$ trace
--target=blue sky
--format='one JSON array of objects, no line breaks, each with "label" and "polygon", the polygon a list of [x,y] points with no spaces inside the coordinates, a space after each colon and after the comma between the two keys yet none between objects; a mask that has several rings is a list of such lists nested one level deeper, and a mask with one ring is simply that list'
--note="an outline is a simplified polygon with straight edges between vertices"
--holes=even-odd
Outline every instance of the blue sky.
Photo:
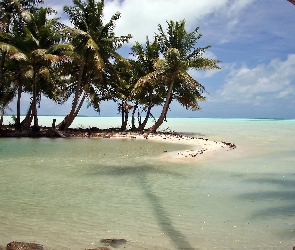
[{"label": "blue sky", "polygon": [[[146,36],[152,37],[157,30],[158,23],[166,28],[166,20],[178,21],[185,19],[187,23],[187,30],[191,31],[199,25],[202,36],[197,45],[199,47],[209,45],[213,46],[207,52],[208,57],[221,60],[221,70],[215,71],[192,71],[191,75],[204,86],[210,94],[205,102],[200,103],[202,111],[188,111],[176,103],[172,104],[168,116],[173,117],[251,118],[295,118],[295,6],[286,0],[191,0],[105,0],[105,17],[106,21],[117,11],[121,12],[121,17],[118,21],[115,31],[116,35],[126,35],[130,33],[133,37],[130,43],[122,48],[120,52],[124,57],[129,57],[130,47],[137,41],[144,43]],[[56,105],[43,97],[39,114],[47,114],[64,115],[69,113],[71,98],[66,105],[60,106]],[[62,17],[62,21],[69,24],[62,12],[63,5],[71,5],[72,1],[45,0],[45,4],[54,8]],[[101,116],[117,116],[117,105],[113,103],[101,103]],[[91,108],[87,109],[85,104],[81,111],[80,115],[99,115]],[[24,95],[22,101],[22,109],[24,114],[28,108],[29,96]],[[14,103],[9,106],[15,113],[16,107]],[[157,116],[159,109],[156,109],[153,114]]]}]

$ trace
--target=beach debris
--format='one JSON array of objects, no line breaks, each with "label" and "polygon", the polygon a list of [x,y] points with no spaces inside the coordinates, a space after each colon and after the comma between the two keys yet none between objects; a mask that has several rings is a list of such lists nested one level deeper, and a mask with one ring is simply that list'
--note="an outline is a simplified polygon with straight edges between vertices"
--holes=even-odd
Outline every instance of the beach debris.
[{"label": "beach debris", "polygon": [[117,245],[126,244],[127,242],[128,241],[124,239],[110,238],[104,238],[106,239],[101,239],[100,242],[111,246],[113,245]]},{"label": "beach debris", "polygon": [[62,132],[57,130],[54,128],[48,128],[48,130],[53,132],[54,133],[58,136],[62,138],[66,138],[66,137]]},{"label": "beach debris", "polygon": [[222,141],[223,144],[227,146],[231,149],[235,149],[236,147],[236,145],[235,144]]},{"label": "beach debris", "polygon": [[112,250],[110,248],[106,247],[96,247],[98,248],[90,249],[84,249],[87,250]]},{"label": "beach debris", "polygon": [[13,241],[13,242],[8,243],[6,249],[7,250],[42,250],[44,249],[42,245],[34,243],[30,243],[20,242]]}]

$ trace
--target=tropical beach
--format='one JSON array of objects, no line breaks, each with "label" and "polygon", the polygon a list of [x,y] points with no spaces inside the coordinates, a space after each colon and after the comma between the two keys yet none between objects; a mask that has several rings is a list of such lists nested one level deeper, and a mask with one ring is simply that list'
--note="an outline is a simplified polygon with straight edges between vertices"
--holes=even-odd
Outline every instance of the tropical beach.
[{"label": "tropical beach", "polygon": [[[163,158],[169,159],[170,158],[174,159],[193,158],[197,157],[197,159],[203,158],[202,155],[206,155],[212,152],[222,150],[233,150],[237,146],[233,143],[222,141],[221,142],[208,140],[208,138],[189,136],[170,131],[170,132],[165,131],[156,133],[150,133],[150,131],[120,131],[119,125],[117,128],[100,129],[96,127],[90,127],[88,124],[88,128],[71,128],[66,131],[62,132],[47,126],[41,127],[38,132],[30,131],[22,131],[20,132],[13,129],[13,126],[2,127],[0,134],[1,137],[8,138],[17,137],[15,138],[27,137],[40,138],[44,137],[51,138],[56,137],[78,139],[78,138],[101,139],[109,138],[110,139],[117,139],[146,140],[163,143],[176,143],[179,145],[185,145],[191,148],[188,150],[171,152],[163,155]],[[11,123],[9,116],[5,120],[6,124]],[[49,122],[50,117],[46,117],[44,120],[45,124]],[[104,118],[108,120],[113,118]],[[54,117],[52,120],[56,120]],[[84,120],[88,120],[86,117]]]},{"label": "tropical beach", "polygon": [[295,249],[295,177],[294,116],[295,76],[294,11],[295,0],[275,2],[234,0],[230,1],[198,1],[193,3],[189,0],[162,1],[102,0],[0,0],[0,250],[103,250],[126,249],[134,250],[221,249]]},{"label": "tropical beach", "polygon": [[[172,158],[180,152],[191,152],[191,149],[200,150],[201,144],[169,143],[166,139],[156,140],[135,138],[92,138],[86,137],[77,139],[51,138],[1,138],[0,150],[1,158],[1,230],[0,245],[4,246],[8,243],[14,241],[35,243],[43,245],[44,249],[95,249],[101,247],[107,247],[111,249],[208,249],[212,248],[253,249],[269,248],[278,249],[292,249],[294,242],[294,173],[294,147],[292,142],[294,137],[294,120],[234,119],[215,119],[171,118],[161,130],[179,131],[185,137],[203,138],[209,141],[229,141],[238,146],[233,150],[222,149],[208,153],[208,157],[201,159],[206,154],[188,158]],[[82,126],[106,126],[120,124],[120,118],[82,117],[75,121]],[[45,126],[52,121],[52,117],[40,117],[40,122]],[[106,241],[100,242],[107,239],[121,239],[126,241]]]}]

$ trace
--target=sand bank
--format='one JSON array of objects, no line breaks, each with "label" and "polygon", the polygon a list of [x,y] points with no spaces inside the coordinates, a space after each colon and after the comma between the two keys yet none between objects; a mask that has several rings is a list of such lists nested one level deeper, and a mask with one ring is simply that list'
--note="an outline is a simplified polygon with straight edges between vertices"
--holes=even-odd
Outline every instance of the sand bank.
[{"label": "sand bank", "polygon": [[[236,148],[235,144],[222,141],[220,142],[216,141],[212,141],[208,139],[200,137],[198,138],[192,136],[188,136],[179,134],[169,133],[140,133],[124,132],[115,133],[102,135],[98,136],[104,138],[120,138],[133,139],[146,140],[164,143],[174,143],[191,146],[191,149],[171,152],[166,152],[160,157],[166,159],[170,158],[175,159],[185,159],[194,158],[198,159],[213,152],[223,150],[227,151],[232,150]],[[97,137],[97,135],[93,134],[90,136],[93,138]]]},{"label": "sand bank", "polygon": [[160,132],[156,133],[132,132],[124,132],[114,129],[109,129],[103,130],[95,128],[89,129],[69,129],[66,131],[59,131],[55,129],[45,127],[40,129],[40,131],[34,132],[30,130],[26,131],[16,131],[9,127],[0,129],[0,137],[51,137],[74,138],[90,138],[94,139],[105,138],[120,138],[131,139],[146,140],[165,143],[176,143],[184,145],[188,145],[190,149],[188,150],[169,152],[164,153],[160,158],[167,159],[179,159],[198,158],[196,159],[204,158],[204,155],[208,155],[213,152],[224,150],[228,151],[236,148],[235,144],[222,141],[220,142],[208,140],[208,139],[200,137],[199,138],[191,136],[178,134],[179,133],[172,133]]}]

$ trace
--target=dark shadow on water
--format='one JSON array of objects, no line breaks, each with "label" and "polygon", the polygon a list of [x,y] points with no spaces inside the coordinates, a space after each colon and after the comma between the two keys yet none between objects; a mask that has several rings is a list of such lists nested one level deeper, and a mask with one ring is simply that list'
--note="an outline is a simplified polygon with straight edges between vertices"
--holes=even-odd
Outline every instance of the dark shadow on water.
[{"label": "dark shadow on water", "polygon": [[142,165],[138,167],[121,166],[123,167],[107,167],[110,170],[93,173],[90,175],[100,175],[98,176],[109,175],[114,176],[118,175],[135,176],[139,184],[153,209],[153,213],[158,224],[164,234],[170,239],[174,246],[178,249],[190,250],[197,249],[190,245],[190,244],[183,233],[176,228],[173,224],[172,220],[169,216],[165,209],[162,205],[162,201],[157,195],[153,193],[147,178],[147,174],[162,174],[164,179],[168,175],[182,178],[184,177],[174,172],[167,171],[161,170],[152,166],[146,165]]},{"label": "dark shadow on water", "polygon": [[[289,189],[294,189],[295,192],[295,180],[282,179],[278,179],[270,176],[269,178],[256,178],[258,179],[253,178],[248,180],[246,180],[246,182],[264,184],[278,185],[285,189],[286,187],[289,191]],[[295,174],[293,174],[291,175],[295,175]]]},{"label": "dark shadow on water", "polygon": [[242,194],[238,196],[238,198],[259,204],[259,202],[263,202],[266,201],[273,205],[270,207],[261,209],[259,205],[257,205],[257,209],[251,214],[251,219],[264,219],[262,220],[277,218],[281,218],[289,221],[289,226],[286,225],[286,229],[281,230],[277,233],[284,237],[289,237],[294,239],[295,235],[295,180],[286,179],[278,178],[278,175],[270,174],[269,177],[263,178],[255,178],[244,180],[244,182],[247,182],[252,185],[253,183],[256,185],[262,184],[264,188],[265,185],[279,189],[276,191],[262,190],[258,192],[251,192]]},{"label": "dark shadow on water", "polygon": [[153,211],[156,218],[160,227],[165,234],[165,235],[169,237],[170,239],[177,248],[178,249],[193,249],[193,248],[186,239],[184,235],[178,230],[173,225],[171,220],[165,210],[161,204],[161,200],[152,192],[146,179],[142,177],[141,176],[140,181],[141,183],[144,191],[153,208],[154,211]]},{"label": "dark shadow on water", "polygon": [[286,201],[294,201],[295,203],[295,192],[286,190],[287,191],[267,191],[248,193],[240,195],[240,198],[245,199],[260,201],[261,200],[274,200],[279,201],[277,200]]}]

